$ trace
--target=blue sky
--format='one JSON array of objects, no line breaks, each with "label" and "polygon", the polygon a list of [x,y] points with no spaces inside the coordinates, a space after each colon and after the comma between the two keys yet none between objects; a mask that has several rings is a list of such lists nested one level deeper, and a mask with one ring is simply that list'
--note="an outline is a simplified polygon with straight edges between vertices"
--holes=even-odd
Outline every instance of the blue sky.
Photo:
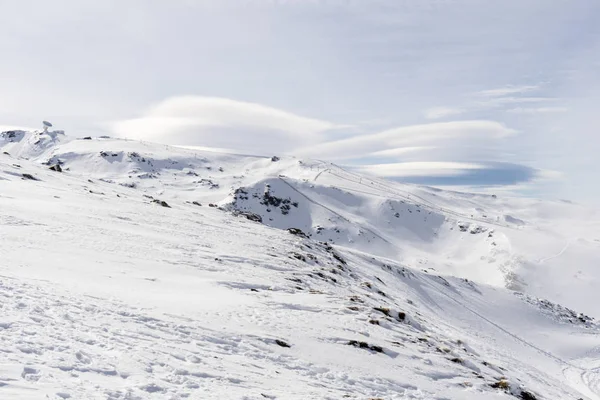
[{"label": "blue sky", "polygon": [[598,107],[600,96],[600,2],[593,0],[370,0],[327,0],[113,1],[0,1],[0,21],[4,30],[0,38],[0,126],[36,126],[45,118],[72,135],[105,134],[184,145],[226,148],[268,154],[289,154],[326,159],[392,179],[471,190],[502,190],[593,203],[600,200],[600,185],[595,173],[600,144]]}]

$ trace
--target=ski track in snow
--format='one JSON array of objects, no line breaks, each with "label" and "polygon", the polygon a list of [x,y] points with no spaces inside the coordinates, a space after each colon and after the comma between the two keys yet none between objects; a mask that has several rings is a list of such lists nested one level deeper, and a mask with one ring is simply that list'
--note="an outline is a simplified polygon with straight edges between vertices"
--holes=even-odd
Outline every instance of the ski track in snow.
[{"label": "ski track in snow", "polygon": [[563,374],[571,386],[577,390],[583,395],[592,400],[600,400],[600,367],[593,368],[579,367],[571,366],[573,367],[568,367],[563,370]]},{"label": "ski track in snow", "polygon": [[564,247],[556,254],[545,258],[540,259],[537,263],[542,264],[549,260],[557,258],[561,256],[567,251],[571,244],[573,240],[574,239],[569,239],[571,240],[568,240]]}]

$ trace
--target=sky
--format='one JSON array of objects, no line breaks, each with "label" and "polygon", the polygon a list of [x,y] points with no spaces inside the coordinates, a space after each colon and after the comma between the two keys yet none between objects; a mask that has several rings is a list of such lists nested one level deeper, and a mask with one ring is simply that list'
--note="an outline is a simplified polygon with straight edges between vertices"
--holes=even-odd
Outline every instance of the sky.
[{"label": "sky", "polygon": [[327,160],[388,179],[455,189],[513,193],[590,203],[600,203],[600,181],[596,175],[600,145],[600,24],[600,2],[596,0],[175,0],[88,0],[22,1],[0,0],[0,56],[0,127],[40,127],[44,118],[73,136],[107,135],[179,145],[219,148],[268,155],[289,155]]}]

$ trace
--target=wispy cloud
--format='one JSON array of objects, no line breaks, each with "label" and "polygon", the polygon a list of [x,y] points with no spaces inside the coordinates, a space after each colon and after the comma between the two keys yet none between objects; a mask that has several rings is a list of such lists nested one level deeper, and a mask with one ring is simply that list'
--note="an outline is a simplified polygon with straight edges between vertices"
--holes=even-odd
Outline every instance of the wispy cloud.
[{"label": "wispy cloud", "polygon": [[369,154],[368,155],[372,157],[395,157],[408,155],[408,154],[421,152],[436,149],[436,146],[408,146],[406,147],[401,147],[384,150],[377,151]]},{"label": "wispy cloud", "polygon": [[370,153],[385,151],[389,152],[406,150],[394,150],[409,147],[446,143],[460,139],[468,139],[472,141],[502,138],[516,134],[517,132],[495,121],[477,120],[470,121],[458,121],[426,124],[398,127],[374,134],[358,136],[342,140],[324,143],[299,150],[300,154],[311,154],[316,156],[337,159],[350,159],[363,156]]},{"label": "wispy cloud", "polygon": [[533,91],[540,89],[540,86],[536,85],[526,85],[522,86],[508,86],[501,88],[483,90],[477,93],[477,95],[487,97],[500,97],[510,95],[521,94]]},{"label": "wispy cloud", "polygon": [[410,162],[400,163],[378,164],[357,167],[358,170],[374,175],[384,177],[402,178],[407,177],[438,176],[459,176],[467,173],[469,170],[484,169],[483,165],[471,163],[449,162],[435,162]]},{"label": "wispy cloud", "polygon": [[538,107],[528,108],[518,107],[520,108],[509,109],[507,112],[519,114],[540,114],[559,113],[563,113],[568,111],[568,107]]},{"label": "wispy cloud", "polygon": [[[106,0],[99,2],[60,0],[60,7],[53,2],[3,2],[4,29],[11,35],[0,35],[1,55],[10,62],[0,63],[0,75],[12,78],[0,82],[0,123],[36,127],[45,117],[72,135],[96,134],[105,121],[121,121],[113,127],[123,136],[169,143],[240,149],[250,152],[282,152],[345,159],[350,163],[446,162],[475,163],[500,161],[552,169],[568,169],[570,186],[555,187],[556,191],[600,194],[599,186],[592,184],[600,143],[594,130],[598,126],[600,30],[597,20],[600,4],[597,0],[563,1],[533,0],[474,1],[470,0],[434,1],[245,1],[242,9],[236,0],[155,2]],[[438,137],[424,128],[394,131],[395,127],[418,127],[433,122],[453,122],[456,130],[475,130],[456,119],[494,123],[521,134],[494,136],[492,125],[485,125],[479,134],[447,134],[453,127],[437,126],[435,130],[446,134]],[[532,179],[527,169],[491,167],[461,175],[464,180],[500,180],[499,175]],[[40,68],[39,54],[45,54],[61,68]],[[199,95],[201,100],[182,100],[181,94]],[[149,110],[144,108],[162,99],[170,99]],[[337,139],[361,137],[366,139],[346,142]],[[340,128],[340,124],[353,124],[355,128]]]},{"label": "wispy cloud", "polygon": [[300,116],[289,112],[258,104],[221,98],[194,96],[182,96],[168,99],[152,107],[141,117],[115,122],[112,129],[117,136],[175,144],[259,150],[267,152],[287,150],[304,141],[320,142],[324,139],[320,134],[326,131],[345,127],[331,122]]}]

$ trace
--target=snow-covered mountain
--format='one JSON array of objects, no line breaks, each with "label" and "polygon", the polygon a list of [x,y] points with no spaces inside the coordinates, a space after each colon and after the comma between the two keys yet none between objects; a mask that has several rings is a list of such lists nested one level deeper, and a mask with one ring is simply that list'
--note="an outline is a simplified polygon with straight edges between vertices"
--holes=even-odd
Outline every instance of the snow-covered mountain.
[{"label": "snow-covered mountain", "polygon": [[593,318],[599,316],[600,213],[572,203],[451,192],[375,179],[324,161],[220,153],[108,138],[72,138],[59,131],[45,133],[10,131],[0,135],[0,399],[196,399],[215,398],[248,399],[492,399],[600,399],[600,326]]}]

